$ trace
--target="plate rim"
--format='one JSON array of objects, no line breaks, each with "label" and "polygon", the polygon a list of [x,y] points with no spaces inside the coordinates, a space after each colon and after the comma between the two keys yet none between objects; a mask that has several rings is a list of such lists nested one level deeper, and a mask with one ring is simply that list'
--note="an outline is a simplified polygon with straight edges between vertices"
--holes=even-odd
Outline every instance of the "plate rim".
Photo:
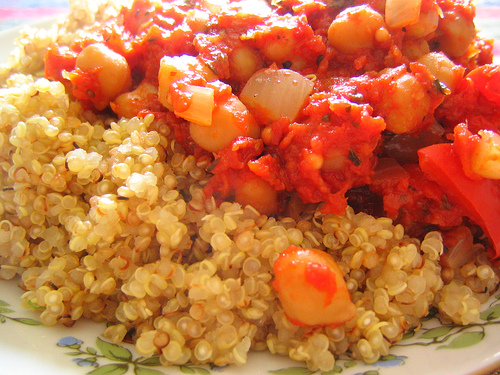
[{"label": "plate rim", "polygon": [[[30,20],[22,24],[2,30],[0,30],[0,43],[4,41],[4,45],[0,50],[0,64],[4,64],[9,54],[11,53],[15,46],[15,41],[23,29],[30,28],[39,28],[46,29],[53,25],[57,21],[63,17],[67,16],[67,11],[66,14],[62,13],[58,15],[47,16],[36,20]],[[477,369],[463,375],[487,375],[496,370],[500,370],[500,342],[496,353],[492,356],[484,359],[484,365]],[[500,296],[500,286],[493,295]],[[10,50],[6,45],[8,41],[10,48]],[[68,335],[71,335],[71,331],[68,331]],[[168,367],[162,367],[162,369],[168,369]],[[495,62],[499,64],[500,60]],[[0,351],[0,360],[2,357]],[[4,282],[4,280],[0,280],[0,282]],[[30,310],[22,310],[26,312]],[[400,369],[404,371],[404,367]],[[225,375],[225,372],[220,373]],[[4,53],[8,50],[7,54]],[[69,365],[70,360],[68,360]]]}]

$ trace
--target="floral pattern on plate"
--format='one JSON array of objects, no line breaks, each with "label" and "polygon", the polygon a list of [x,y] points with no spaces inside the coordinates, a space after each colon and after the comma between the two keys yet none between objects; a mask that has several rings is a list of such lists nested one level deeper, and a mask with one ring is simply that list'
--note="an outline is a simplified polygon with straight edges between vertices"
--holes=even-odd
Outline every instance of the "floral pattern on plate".
[{"label": "floral pattern on plate", "polygon": [[[396,344],[390,354],[381,358],[378,362],[369,365],[343,356],[337,359],[335,367],[330,371],[325,372],[309,370],[302,364],[278,357],[260,353],[262,357],[241,368],[230,366],[223,367],[190,365],[163,367],[157,357],[146,358],[138,356],[130,344],[113,344],[99,336],[105,325],[85,321],[91,327],[77,325],[71,329],[59,327],[44,327],[37,318],[37,313],[23,308],[20,303],[21,292],[14,282],[1,281],[0,286],[0,360],[7,371],[17,365],[2,354],[2,346],[5,342],[5,337],[9,337],[22,326],[26,340],[36,341],[37,337],[44,337],[43,349],[66,370],[73,369],[77,373],[97,375],[119,375],[124,374],[147,375],[168,375],[187,374],[210,375],[257,374],[252,370],[258,362],[260,374],[287,375],[384,375],[397,374],[404,369],[405,373],[411,374],[416,370],[415,357],[440,355],[444,358],[448,357],[461,358],[455,355],[476,356],[481,353],[484,358],[497,355],[500,348],[491,345],[500,334],[500,292],[492,297],[483,307],[479,322],[464,326],[459,326],[441,321],[435,310],[425,319],[420,330],[407,332],[402,341]],[[424,370],[426,365],[417,361],[419,372]],[[477,363],[478,368],[485,365],[478,356]],[[429,375],[440,374],[442,372],[425,372]],[[466,374],[470,372],[452,372],[456,374]],[[30,353],[26,352],[27,358],[30,359]],[[468,371],[466,365],[463,371]]]}]

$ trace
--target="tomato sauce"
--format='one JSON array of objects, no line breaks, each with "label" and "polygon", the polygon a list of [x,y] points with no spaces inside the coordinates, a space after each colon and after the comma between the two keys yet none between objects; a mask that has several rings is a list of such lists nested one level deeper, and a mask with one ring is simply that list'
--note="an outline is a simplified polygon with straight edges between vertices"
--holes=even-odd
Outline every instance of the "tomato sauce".
[{"label": "tomato sauce", "polygon": [[326,293],[327,297],[325,300],[325,306],[330,304],[337,289],[336,281],[332,274],[332,271],[325,265],[318,263],[311,262],[307,264],[305,272],[305,280],[312,285],[318,290]]},{"label": "tomato sauce", "polygon": [[[163,56],[194,56],[214,75],[216,82],[194,77],[190,84],[213,87],[220,97],[238,96],[252,74],[261,69],[293,69],[314,83],[314,89],[302,106],[296,118],[281,118],[275,121],[263,121],[257,112],[251,114],[260,128],[259,140],[242,135],[220,152],[208,153],[191,138],[188,121],[177,114],[191,105],[191,98],[180,81],[171,85],[169,98],[177,107],[175,113],[160,104],[167,99],[159,97],[155,90],[124,104],[113,98],[106,111],[130,113],[119,106],[135,108],[133,114],[143,116],[149,113],[167,119],[180,145],[194,155],[210,158],[212,162],[207,170],[212,176],[205,190],[206,195],[215,197],[218,202],[235,199],[251,181],[265,190],[270,187],[277,198],[268,214],[279,215],[286,211],[288,203],[298,197],[302,203],[322,204],[322,212],[342,214],[348,204],[347,197],[355,201],[356,192],[364,191],[362,199],[367,207],[384,203],[380,213],[406,225],[412,233],[422,233],[429,227],[449,228],[462,224],[469,213],[436,182],[422,172],[418,163],[418,150],[433,144],[454,142],[454,127],[467,122],[469,131],[475,134],[483,128],[499,132],[500,107],[498,84],[498,69],[492,66],[491,43],[480,38],[473,29],[474,7],[469,1],[423,0],[420,13],[442,12],[434,28],[426,34],[409,34],[405,27],[391,28],[384,25],[375,32],[371,48],[362,47],[346,53],[332,46],[328,30],[334,19],[350,6],[366,5],[384,18],[385,2],[378,0],[337,1],[327,5],[312,1],[286,0],[270,5],[264,1],[253,2],[243,1],[224,4],[198,3],[191,5],[174,1],[135,0],[130,8],[125,8],[102,27],[92,27],[78,36],[69,47],[52,46],[45,58],[45,76],[62,82],[90,110],[103,98],[95,72],[76,69],[76,59],[85,46],[101,42],[111,50],[125,57],[132,73],[132,91],[145,82],[155,88],[162,84],[157,77]],[[434,52],[450,66],[461,65],[468,75],[457,82],[457,89],[451,90],[440,81],[443,71],[437,73],[419,59]],[[262,190],[249,200],[257,202],[262,198]],[[388,159],[393,168],[384,171],[384,164]],[[223,100],[215,98],[215,106],[223,105]]]}]

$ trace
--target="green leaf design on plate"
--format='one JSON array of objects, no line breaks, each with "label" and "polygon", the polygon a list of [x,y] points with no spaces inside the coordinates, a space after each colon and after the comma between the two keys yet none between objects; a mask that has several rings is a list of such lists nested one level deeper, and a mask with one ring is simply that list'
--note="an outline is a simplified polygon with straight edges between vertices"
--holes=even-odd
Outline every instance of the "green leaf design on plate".
[{"label": "green leaf design on plate", "polygon": [[451,326],[441,326],[443,327],[439,327],[432,329],[431,329],[421,335],[422,338],[431,339],[438,338],[446,335],[455,327]]},{"label": "green leaf design on plate", "polygon": [[186,374],[195,374],[206,375],[210,375],[210,371],[206,369],[201,367],[185,366],[180,366],[181,373],[182,372]]},{"label": "green leaf design on plate", "polygon": [[495,320],[499,318],[500,316],[500,305],[496,305],[487,309],[480,314],[481,319],[489,321]]},{"label": "green leaf design on plate", "polygon": [[86,349],[88,353],[93,355],[97,355],[97,350],[95,348],[91,347],[87,347]]},{"label": "green leaf design on plate", "polygon": [[112,360],[117,360],[125,362],[130,362],[132,359],[132,353],[127,349],[121,346],[111,343],[105,341],[97,337],[96,344],[97,346],[105,357]]},{"label": "green leaf design on plate", "polygon": [[304,367],[288,367],[290,368],[285,368],[277,370],[269,371],[269,372],[273,374],[290,375],[310,375],[314,374],[314,371],[312,371]]},{"label": "green leaf design on plate", "polygon": [[415,331],[413,329],[408,331],[403,334],[402,340],[406,340],[411,338],[415,336]]},{"label": "green leaf design on plate", "polygon": [[139,367],[135,367],[134,371],[135,375],[164,375],[164,373],[160,371],[143,367],[137,366]]},{"label": "green leaf design on plate", "polygon": [[98,368],[88,373],[88,375],[120,375],[125,374],[128,370],[128,364],[108,364],[110,365],[105,365]]},{"label": "green leaf design on plate", "polygon": [[37,326],[41,325],[43,324],[39,321],[33,319],[27,318],[10,318],[15,321],[26,325]]},{"label": "green leaf design on plate", "polygon": [[211,374],[209,370],[202,368],[198,368],[196,369],[199,374],[202,375],[209,375]]},{"label": "green leaf design on plate", "polygon": [[343,371],[342,367],[338,365],[334,365],[334,368],[332,370],[324,372],[321,372],[321,375],[331,375],[341,373]]},{"label": "green leaf design on plate", "polygon": [[344,366],[345,368],[349,368],[353,367],[357,365],[357,362],[354,360],[350,360],[346,362],[345,362]]},{"label": "green leaf design on plate", "polygon": [[0,300],[0,306],[10,306],[10,304],[2,300]]},{"label": "green leaf design on plate", "polygon": [[0,306],[0,314],[5,314],[12,313],[15,311],[6,307]]},{"label": "green leaf design on plate", "polygon": [[398,358],[397,356],[392,354],[387,354],[389,355],[381,356],[379,360],[380,361],[389,361],[394,360]]},{"label": "green leaf design on plate", "polygon": [[482,341],[485,335],[484,332],[464,332],[454,338],[448,345],[443,345],[436,348],[438,349],[457,349],[469,347],[474,345]]},{"label": "green leaf design on plate", "polygon": [[144,366],[160,366],[162,365],[160,361],[159,356],[154,356],[149,358],[148,358],[138,361],[137,363]]},{"label": "green leaf design on plate", "polygon": [[46,308],[42,306],[41,306],[30,300],[27,303],[30,307],[36,310],[42,310]]},{"label": "green leaf design on plate", "polygon": [[202,375],[209,375],[211,374],[210,371],[204,368],[200,367],[189,367],[195,371],[195,373]]}]

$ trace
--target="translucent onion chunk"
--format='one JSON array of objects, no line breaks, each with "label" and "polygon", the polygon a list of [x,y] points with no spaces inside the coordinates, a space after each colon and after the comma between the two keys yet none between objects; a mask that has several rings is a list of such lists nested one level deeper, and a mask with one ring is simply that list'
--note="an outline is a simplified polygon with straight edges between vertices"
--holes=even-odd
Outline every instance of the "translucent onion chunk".
[{"label": "translucent onion chunk", "polygon": [[250,78],[240,94],[240,99],[254,115],[262,122],[270,122],[275,121],[282,117],[287,117],[290,121],[294,121],[313,89],[314,84],[311,80],[292,70],[286,69],[277,69],[270,68],[259,70]]},{"label": "translucent onion chunk", "polygon": [[413,24],[417,23],[419,19],[421,6],[421,0],[387,0],[385,7],[385,20],[388,26],[394,28],[399,28]]}]

